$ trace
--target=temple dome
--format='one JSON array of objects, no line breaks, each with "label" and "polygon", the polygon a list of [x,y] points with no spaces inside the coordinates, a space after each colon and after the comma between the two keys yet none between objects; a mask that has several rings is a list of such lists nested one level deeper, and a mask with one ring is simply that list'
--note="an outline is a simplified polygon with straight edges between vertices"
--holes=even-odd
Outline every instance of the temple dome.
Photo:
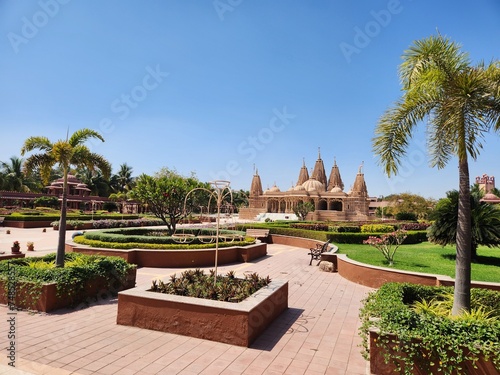
[{"label": "temple dome", "polygon": [[333,193],[340,193],[342,192],[342,188],[338,186],[336,186],[332,188],[331,191]]},{"label": "temple dome", "polygon": [[304,187],[306,191],[310,192],[313,191],[325,191],[325,189],[324,184],[317,180],[313,178],[310,178],[310,179],[305,182],[304,182],[302,186]]},{"label": "temple dome", "polygon": [[304,191],[306,190],[304,186],[302,185],[298,185],[294,187],[293,190],[296,191]]}]

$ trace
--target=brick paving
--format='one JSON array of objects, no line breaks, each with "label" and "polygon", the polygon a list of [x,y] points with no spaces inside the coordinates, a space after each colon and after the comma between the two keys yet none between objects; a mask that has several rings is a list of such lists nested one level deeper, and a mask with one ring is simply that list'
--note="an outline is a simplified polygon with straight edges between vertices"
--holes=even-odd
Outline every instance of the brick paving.
[{"label": "brick paving", "polygon": [[[59,310],[49,314],[18,312],[16,318],[17,341],[16,368],[7,365],[7,306],[0,306],[0,343],[4,353],[0,354],[0,374],[10,375],[29,374],[65,375],[70,374],[125,374],[206,374],[246,374],[250,375],[265,374],[331,374],[360,375],[369,374],[369,365],[360,354],[358,330],[359,324],[358,313],[362,300],[371,289],[345,280],[336,273],[321,272],[317,266],[310,266],[307,249],[275,244],[268,246],[268,256],[252,262],[218,267],[220,274],[233,269],[240,277],[246,272],[256,272],[262,276],[287,280],[289,284],[289,308],[248,348],[166,333],[116,325],[117,298],[103,299],[73,310]],[[27,255],[36,256],[51,252],[56,242],[57,232],[51,229],[44,233],[39,229],[11,229],[11,235],[5,235],[3,227],[0,231],[0,250],[6,251],[12,240],[19,240],[21,244],[33,238],[36,252]],[[139,268],[137,276],[137,285],[150,285],[151,280],[159,278],[167,279],[171,274],[183,272],[177,269]]]}]

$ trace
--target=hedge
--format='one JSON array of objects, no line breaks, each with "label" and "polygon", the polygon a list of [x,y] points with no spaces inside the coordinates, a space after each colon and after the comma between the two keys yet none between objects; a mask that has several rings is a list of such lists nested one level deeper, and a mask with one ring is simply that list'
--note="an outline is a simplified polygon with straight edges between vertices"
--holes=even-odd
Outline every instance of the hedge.
[{"label": "hedge", "polygon": [[[381,233],[349,233],[343,232],[339,233],[330,231],[328,232],[291,228],[268,227],[264,224],[260,225],[252,224],[241,224],[236,226],[237,229],[243,231],[249,228],[262,228],[269,229],[270,234],[282,235],[306,238],[308,238],[325,242],[329,239],[334,243],[353,244],[361,244],[371,236],[377,236]],[[414,244],[427,241],[427,231],[408,231],[404,244]]]}]

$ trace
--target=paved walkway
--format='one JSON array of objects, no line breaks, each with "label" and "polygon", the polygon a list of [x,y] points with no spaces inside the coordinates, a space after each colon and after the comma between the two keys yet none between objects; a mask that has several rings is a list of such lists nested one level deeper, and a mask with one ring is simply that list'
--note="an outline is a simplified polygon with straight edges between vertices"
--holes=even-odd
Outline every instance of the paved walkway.
[{"label": "paved walkway", "polygon": [[[369,374],[369,364],[361,357],[357,330],[359,326],[358,311],[362,300],[371,289],[349,282],[335,273],[321,272],[317,266],[308,266],[310,258],[306,249],[280,245],[268,245],[268,256],[253,262],[219,267],[219,274],[234,269],[238,275],[251,271],[276,279],[284,279],[289,281],[289,308],[248,348],[240,347],[172,334],[116,325],[117,298],[100,300],[88,306],[81,306],[75,310],[61,310],[47,314],[18,312],[16,316],[16,368],[7,365],[8,329],[6,306],[0,306],[0,367],[0,374],[10,375],[27,374],[48,374],[53,375],[84,374],[218,374],[341,374],[354,375]],[[45,234],[41,229],[22,229],[10,228],[11,234],[5,235],[5,228],[0,228],[0,251],[9,252],[12,241],[19,240],[23,251],[26,241],[34,241],[36,251],[26,255],[35,256],[54,251],[58,233],[49,228]],[[183,270],[173,269],[139,268],[136,284],[150,285],[152,279],[165,278]]]}]

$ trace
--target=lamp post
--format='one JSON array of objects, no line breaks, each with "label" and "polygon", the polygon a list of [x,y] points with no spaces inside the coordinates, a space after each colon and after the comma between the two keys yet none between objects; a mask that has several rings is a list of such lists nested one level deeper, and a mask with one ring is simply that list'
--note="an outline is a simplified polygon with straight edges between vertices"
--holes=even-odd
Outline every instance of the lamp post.
[{"label": "lamp post", "polygon": [[[193,189],[186,195],[184,205],[184,212],[189,194],[197,190],[203,190],[211,193],[209,202],[213,196],[216,200],[217,209],[216,226],[216,238],[215,259],[214,284],[216,284],[218,261],[218,248],[219,242],[220,220],[220,214],[221,206],[223,201],[226,196],[231,195],[231,203],[232,201],[232,193],[230,187],[230,181],[224,180],[216,180],[208,182],[214,190],[209,190],[205,188],[197,188]],[[210,212],[209,205],[207,208],[208,212]]]}]

